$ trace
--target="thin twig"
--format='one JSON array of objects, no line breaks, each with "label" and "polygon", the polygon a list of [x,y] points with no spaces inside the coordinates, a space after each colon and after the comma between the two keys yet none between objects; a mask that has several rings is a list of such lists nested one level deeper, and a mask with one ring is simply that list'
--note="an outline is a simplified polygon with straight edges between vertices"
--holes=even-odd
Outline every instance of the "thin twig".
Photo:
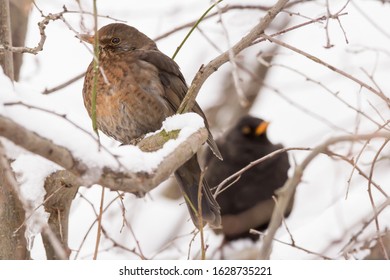
[{"label": "thin twig", "polygon": [[21,225],[17,228],[16,227],[15,233],[17,233],[20,229],[24,227],[28,220],[32,218],[37,210],[41,207],[44,206],[45,203],[55,195],[56,195],[57,192],[61,191],[64,186],[62,186],[58,188],[46,198],[43,202],[38,205],[33,209],[32,210],[26,217]]},{"label": "thin twig", "polygon": [[[273,241],[282,244],[292,247],[307,253],[313,255],[317,256],[325,260],[332,260],[332,258],[325,256],[324,255],[307,249],[300,246],[295,243],[290,243],[274,238],[273,237]],[[260,231],[254,230],[255,229],[250,229],[249,233],[254,234],[263,235],[261,236],[266,236],[266,234]]]},{"label": "thin twig", "polygon": [[172,56],[172,59],[175,59],[176,56],[187,40],[195,29],[209,12],[219,3],[224,0],[219,0],[208,8],[195,23],[177,48]]},{"label": "thin twig", "polygon": [[[302,28],[302,27],[310,25],[314,23],[318,23],[326,20],[327,18],[326,16],[322,16],[314,19],[310,19],[309,21],[299,24],[293,26],[282,30],[272,34],[270,36],[274,37],[280,35],[284,34],[291,31]],[[267,40],[264,38],[259,38],[255,40],[254,41],[250,46],[263,42]],[[339,17],[347,15],[347,13],[342,13],[337,16]]]},{"label": "thin twig", "polygon": [[197,203],[198,207],[198,211],[196,213],[199,227],[200,237],[200,244],[201,258],[202,260],[206,260],[206,249],[204,237],[203,214],[202,216],[202,198],[203,194],[202,192],[203,178],[204,174],[202,171],[201,173],[198,186],[198,192],[197,196],[198,200]]},{"label": "thin twig", "polygon": [[266,34],[262,34],[261,36],[272,42],[281,46],[289,49],[310,59],[311,60],[328,68],[333,71],[353,81],[376,95],[380,98],[385,101],[385,102],[390,108],[390,100],[384,93],[377,90],[372,87],[366,83],[360,80],[340,69],[339,69],[332,65],[304,51],[284,42],[270,36]]},{"label": "thin twig", "polygon": [[142,249],[140,245],[140,243],[133,229],[133,228],[130,223],[126,220],[126,225],[129,229],[131,233],[131,234],[133,237],[139,252],[139,254],[138,254],[141,258],[141,259],[145,260],[147,259],[143,253]]},{"label": "thin twig", "polygon": [[[228,5],[222,8],[221,9],[221,13],[225,13],[231,10],[242,10],[246,9],[255,10],[267,10],[271,7],[268,6],[256,5]],[[157,37],[154,38],[154,41],[158,41],[186,28],[192,27],[200,20],[198,19],[184,24],[162,34]],[[218,12],[214,12],[209,14],[204,17],[202,21],[204,21],[207,19],[209,19],[218,15]]]},{"label": "thin twig", "polygon": [[294,101],[294,99],[283,93],[278,89],[272,86],[265,83],[263,87],[267,88],[276,94],[285,101],[291,105],[295,108],[301,111],[314,119],[315,119],[326,125],[331,128],[337,130],[342,131],[346,133],[351,134],[351,132],[346,129],[335,124],[328,120],[328,118],[321,116],[323,115],[318,114],[315,112],[306,108],[298,103]]},{"label": "thin twig", "polygon": [[92,92],[87,94],[92,94],[92,99],[91,97],[92,102],[91,107],[91,113],[92,125],[93,129],[98,137],[99,139],[99,134],[97,124],[97,120],[96,103],[98,86],[99,66],[99,43],[97,13],[97,0],[93,0],[94,25],[94,39],[93,48],[94,52],[93,67],[93,83]]},{"label": "thin twig", "polygon": [[[377,217],[374,213],[366,222],[364,222],[360,230],[353,235],[349,240],[348,243],[339,251],[343,251],[347,250],[347,248],[351,247],[353,243],[357,241],[358,238],[364,231]],[[378,215],[384,210],[388,208],[389,205],[390,207],[390,198],[388,198],[378,207],[377,208],[377,215]]]},{"label": "thin twig", "polygon": [[309,148],[295,147],[291,147],[289,148],[285,148],[279,149],[261,158],[251,162],[246,166],[222,181],[217,187],[214,195],[216,196],[220,193],[225,189],[224,186],[229,182],[238,177],[248,170],[249,169],[261,163],[282,153],[284,153],[291,150],[296,150],[307,151],[312,150]]},{"label": "thin twig", "polygon": [[[312,161],[314,159],[320,154],[327,150],[332,145],[342,142],[350,142],[379,138],[390,139],[390,132],[376,132],[370,134],[346,135],[330,138],[313,149],[305,159],[300,164],[295,167],[293,175],[288,179],[282,188],[277,191],[277,195],[280,206],[280,211],[284,212],[287,208],[290,200],[302,178],[304,171]],[[260,259],[268,259],[270,255],[272,241],[281,223],[281,217],[274,209],[269,225],[267,233],[262,244],[259,256]]]},{"label": "thin twig", "polygon": [[82,73],[74,77],[63,83],[52,88],[45,88],[45,90],[41,93],[44,94],[50,94],[57,91],[62,89],[77,81],[85,76],[85,72]]},{"label": "thin twig", "polygon": [[390,37],[390,33],[387,32],[387,29],[382,28],[381,26],[374,21],[375,17],[372,17],[372,15],[368,16],[366,12],[361,9],[356,3],[356,1],[351,1],[351,3],[354,7],[369,23],[381,33],[386,37],[389,39]]},{"label": "thin twig", "polygon": [[238,42],[232,47],[232,50],[225,51],[225,52],[214,59],[205,66],[200,69],[193,80],[191,85],[189,89],[178,110],[178,113],[182,113],[187,112],[191,110],[195,102],[196,97],[199,91],[203,84],[209,76],[213,73],[221,66],[229,60],[229,52],[232,51],[236,55],[244,49],[248,47],[253,43],[255,39],[259,38],[260,36],[269,25],[279,12],[281,11],[288,1],[289,0],[278,0],[276,4],[272,7],[254,28]]},{"label": "thin twig", "polygon": [[[364,151],[369,144],[371,140],[372,139],[366,139],[366,140],[361,149],[355,158],[355,163],[356,167],[358,162],[359,162],[360,158],[362,155]],[[378,133],[382,130],[381,129],[386,127],[390,122],[390,120],[389,120],[374,132],[374,133]],[[348,181],[350,181],[354,173],[356,168],[354,166],[351,171]],[[349,190],[349,185],[346,194],[346,198],[347,198]]]},{"label": "thin twig", "polygon": [[[328,150],[329,151],[324,152],[324,154],[328,155],[328,156],[337,158],[344,161],[344,162],[349,163],[352,167],[358,171],[358,174],[368,181],[371,181],[371,184],[375,186],[380,193],[385,197],[388,197],[388,194],[381,188],[379,184],[377,184],[374,180],[369,178],[369,175],[365,174],[364,172],[357,164],[354,160],[355,159],[350,159],[346,156],[339,154],[336,153]],[[350,182],[352,178],[351,177],[347,180],[348,184]]]},{"label": "thin twig", "polygon": [[[315,84],[326,90],[324,91],[330,94],[339,101],[347,107],[352,110],[363,116],[370,121],[379,127],[383,127],[380,123],[376,121],[370,116],[358,108],[356,108],[346,101],[340,97],[340,92],[336,92],[332,91],[329,87],[320,82],[315,80],[304,73],[303,72],[289,66],[281,64],[272,64],[269,66],[277,66],[291,71],[305,78],[305,80]],[[323,122],[335,128],[335,125],[331,124],[328,120],[323,120]],[[289,100],[290,100],[290,103],[298,105],[292,100],[285,96],[284,99]],[[322,119],[324,118],[318,115],[315,117],[318,119]],[[342,130],[349,133],[346,129],[341,128],[341,131]]]},{"label": "thin twig", "polygon": [[97,235],[95,244],[95,248],[93,258],[94,261],[95,259],[96,261],[99,250],[100,241],[101,237],[102,221],[103,211],[104,199],[105,187],[102,186],[101,198],[100,202],[99,213],[97,220],[98,223],[97,228]]},{"label": "thin twig", "polygon": [[237,65],[236,58],[236,57],[231,46],[228,30],[225,25],[223,19],[221,9],[218,4],[219,2],[216,3],[218,11],[219,21],[222,27],[223,32],[226,39],[229,57],[229,61],[232,66],[232,70],[231,72],[232,74],[234,87],[236,91],[240,104],[244,107],[248,107],[249,106],[249,102],[245,95],[245,94],[242,88],[241,82],[242,80],[239,75],[239,69]]}]

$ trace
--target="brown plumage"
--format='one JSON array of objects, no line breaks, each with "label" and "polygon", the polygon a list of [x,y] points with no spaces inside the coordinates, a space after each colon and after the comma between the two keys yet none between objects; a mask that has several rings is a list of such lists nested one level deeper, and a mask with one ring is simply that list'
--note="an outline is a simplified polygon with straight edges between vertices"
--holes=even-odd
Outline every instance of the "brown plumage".
[{"label": "brown plumage", "polygon": [[[100,67],[98,76],[97,89],[96,112],[97,125],[100,130],[123,144],[128,144],[148,133],[159,129],[164,119],[169,116],[175,114],[187,91],[187,85],[178,65],[170,58],[158,50],[154,41],[133,27],[119,23],[103,26],[98,32],[99,50],[99,63]],[[191,204],[197,209],[198,205],[197,195],[201,172],[196,155],[174,172],[183,193],[189,198]],[[220,216],[219,207],[212,195],[205,180],[202,180],[202,216],[204,221],[217,228],[220,224]],[[94,72],[92,61],[86,72],[83,91],[84,105],[91,116],[91,104]],[[217,156],[221,157],[218,149],[210,132],[207,143]],[[204,114],[197,103],[192,110],[204,118],[207,129],[208,124]],[[186,203],[194,223],[198,227],[198,221],[192,207]],[[81,35],[82,40],[93,43],[94,36]]]},{"label": "brown plumage", "polygon": [[[272,197],[275,193],[275,190],[283,186],[288,177],[288,171],[290,166],[287,153],[283,152],[251,168],[242,174],[239,180],[221,193],[217,195],[217,201],[221,207],[222,223],[222,230],[226,240],[233,240],[241,238],[248,237],[254,240],[258,240],[258,235],[248,234],[251,228],[262,231],[266,229],[270,220],[274,205]],[[284,147],[279,144],[274,144],[269,141],[266,134],[268,123],[260,119],[249,116],[245,116],[222,137],[217,142],[224,160],[220,161],[214,160],[209,151],[206,155],[206,170],[205,177],[211,187],[215,187],[228,177],[246,166],[251,162],[269,154]],[[284,214],[288,215],[292,209],[293,201],[292,199],[288,211]]]}]

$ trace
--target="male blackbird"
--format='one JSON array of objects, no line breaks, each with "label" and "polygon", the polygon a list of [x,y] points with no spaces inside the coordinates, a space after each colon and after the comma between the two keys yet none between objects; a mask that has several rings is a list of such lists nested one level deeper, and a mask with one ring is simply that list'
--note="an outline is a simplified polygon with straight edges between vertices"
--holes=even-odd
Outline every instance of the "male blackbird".
[{"label": "male blackbird", "polygon": [[[161,127],[162,121],[176,112],[187,91],[187,85],[178,65],[170,58],[158,50],[154,41],[133,27],[119,23],[103,26],[97,33],[99,45],[99,67],[97,85],[96,114],[97,125],[100,130],[123,144],[131,144],[135,140],[150,132],[155,131]],[[193,210],[198,208],[198,190],[201,174],[196,154],[177,170],[175,176],[185,197],[190,214],[195,225],[200,226],[197,217]],[[205,180],[202,180],[202,215],[203,221],[214,227],[219,227],[221,222],[219,206],[212,195]],[[86,72],[83,90],[84,105],[91,117],[92,92],[94,80],[93,62],[91,62]],[[210,132],[207,142],[215,155],[222,158]],[[204,118],[207,129],[208,124],[204,114],[197,103],[192,110]],[[89,43],[94,43],[94,36],[80,35],[81,39]]]},{"label": "male blackbird", "polygon": [[[276,189],[283,186],[288,177],[288,170],[290,166],[287,152],[284,152],[262,162],[243,173],[239,180],[222,192],[216,198],[221,208],[222,222],[222,231],[227,241],[248,237],[254,241],[258,239],[258,235],[248,234],[251,228],[262,231],[266,229],[270,220],[274,206],[274,202],[272,198]],[[206,170],[205,177],[211,187],[215,187],[228,177],[246,166],[251,162],[269,154],[284,147],[279,144],[272,144],[267,137],[266,132],[268,123],[261,119],[249,116],[245,116],[239,120],[237,124],[227,132],[224,136],[217,140],[217,142],[224,160],[222,161],[216,160],[212,157],[210,152],[206,153]],[[292,208],[293,200],[290,203],[287,215],[289,214]]]}]

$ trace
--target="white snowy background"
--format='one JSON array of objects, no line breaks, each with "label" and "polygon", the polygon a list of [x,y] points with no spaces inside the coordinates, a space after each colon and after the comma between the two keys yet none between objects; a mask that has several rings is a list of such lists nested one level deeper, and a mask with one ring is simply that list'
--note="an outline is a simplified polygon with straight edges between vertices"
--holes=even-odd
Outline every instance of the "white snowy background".
[{"label": "white snowy background", "polygon": [[[98,167],[103,163],[97,161],[98,146],[94,140],[61,118],[21,106],[2,106],[4,102],[18,100],[63,114],[92,133],[91,123],[82,102],[82,79],[58,92],[45,96],[41,94],[44,89],[53,87],[85,71],[91,60],[91,52],[61,20],[48,24],[44,50],[37,55],[25,54],[20,81],[12,85],[4,75],[0,73],[0,112],[32,130],[72,150],[75,155]],[[363,258],[366,252],[359,247],[361,243],[354,245],[357,252],[344,256],[342,250],[349,240],[374,213],[367,192],[368,184],[356,171],[348,185],[352,167],[344,162],[333,160],[326,156],[318,156],[306,170],[296,193],[295,207],[286,222],[297,246],[335,259],[348,258]],[[288,147],[314,147],[329,137],[346,134],[345,130],[349,132],[370,133],[376,130],[375,125],[362,116],[357,127],[357,114],[319,85],[308,81],[305,77],[279,66],[273,66],[264,83],[277,89],[295,103],[332,123],[332,127],[287,102],[272,90],[264,88],[250,114],[270,121],[269,138]],[[340,17],[348,42],[336,21],[330,21],[329,37],[333,47],[326,50],[326,33],[323,24],[318,23],[309,25],[283,35],[278,38],[323,60],[375,87],[363,70],[371,74],[383,92],[389,94],[390,54],[390,5],[374,1],[350,1],[346,9],[347,15]],[[123,201],[126,211],[122,213],[122,204],[116,199],[103,215],[103,227],[116,242],[149,258],[162,259],[180,259],[199,257],[199,235],[192,242],[194,229],[183,200],[170,200],[161,195],[164,183],[142,199],[127,194]],[[140,30],[152,38],[199,17],[210,5],[208,0],[167,1],[100,0],[98,4],[99,14],[122,20]],[[359,108],[380,123],[384,123],[376,111],[371,108],[371,103],[385,120],[389,119],[389,109],[384,102],[354,82],[300,55],[281,48],[273,62],[294,68],[324,85],[354,107]],[[96,185],[89,188],[81,187],[72,205],[69,229],[69,245],[72,250],[71,259],[92,259],[96,237],[95,211],[99,208],[101,187]],[[5,140],[8,155],[15,160],[12,164],[23,192],[34,209],[43,199],[42,185],[45,177],[59,167],[40,157],[29,153]],[[233,10],[223,15],[223,20],[228,30],[230,42],[226,40],[217,16],[201,24],[202,30],[223,50],[240,39],[256,24],[264,13],[257,10]],[[200,66],[207,63],[219,53],[196,30],[175,59],[189,84]],[[223,97],[224,73],[232,68],[226,64],[211,76],[202,88],[197,99],[204,111]],[[326,1],[311,1],[296,5],[290,10],[302,16],[292,15],[289,26],[326,14]],[[43,214],[30,223],[29,238],[33,259],[45,259],[45,253],[41,242],[39,220],[45,216],[42,207],[36,212]],[[138,259],[137,254],[113,246],[113,242],[102,237],[98,259]],[[290,246],[275,242],[271,259],[316,259],[321,258]],[[143,160],[126,147],[118,147],[118,143],[101,134],[102,143],[114,153],[123,155],[137,166],[150,164],[155,159]],[[36,4],[45,14],[60,12],[64,4],[70,10],[79,11],[79,6],[75,0],[35,0]],[[385,191],[390,192],[389,159],[377,163],[373,178]],[[189,29],[185,29],[159,41],[158,48],[171,56]],[[42,18],[35,7],[31,14],[26,46],[35,46],[40,38],[37,24]],[[74,29],[83,33],[93,30],[92,17],[88,15],[81,17],[87,29],[82,28],[80,14],[65,14],[66,20]],[[382,141],[372,141],[361,159],[363,168],[368,173],[375,150]],[[209,246],[208,257],[218,248],[223,238],[206,229],[206,241]],[[260,243],[253,245],[248,241],[238,241],[227,248],[227,253],[246,248],[260,248]],[[390,212],[387,208],[378,218],[382,232],[390,225]],[[372,223],[359,238],[360,242],[373,239],[377,233]],[[223,4],[271,5],[273,1],[223,1]],[[334,150],[343,154],[350,149],[357,154],[361,145],[338,145]],[[300,163],[308,152],[290,152],[292,166]],[[253,54],[268,50],[270,43],[261,43],[251,48],[252,60],[257,60]],[[329,1],[332,13],[338,11],[347,1]],[[291,242],[285,228],[281,227],[276,236],[280,240]],[[109,205],[118,193],[106,191],[105,205]],[[92,1],[82,0],[81,5],[85,11],[92,11]],[[377,204],[386,199],[374,190],[374,196]],[[99,27],[111,22],[111,18],[99,18]],[[105,164],[113,160],[110,156],[98,158],[106,160]],[[385,148],[382,155],[388,155],[390,150]],[[215,136],[221,135],[222,131],[216,131]],[[374,24],[381,26],[384,30],[379,30]],[[127,222],[123,227],[123,214]],[[364,11],[369,20],[359,11]]]}]

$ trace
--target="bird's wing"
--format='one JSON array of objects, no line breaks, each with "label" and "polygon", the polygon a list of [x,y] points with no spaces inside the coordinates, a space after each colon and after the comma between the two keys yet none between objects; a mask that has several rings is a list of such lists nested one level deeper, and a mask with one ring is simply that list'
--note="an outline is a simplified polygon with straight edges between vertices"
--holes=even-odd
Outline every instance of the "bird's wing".
[{"label": "bird's wing", "polygon": [[[177,63],[167,56],[161,52],[157,50],[140,50],[136,53],[138,58],[154,65],[158,70],[158,74],[161,82],[164,87],[165,91],[165,95],[163,97],[169,105],[173,112],[177,112],[178,109],[187,92],[188,88],[184,78]],[[213,152],[218,158],[222,159],[222,157],[210,131],[207,141]],[[205,115],[198,104],[195,102],[194,106],[192,111],[202,116],[205,122],[205,126],[209,131],[209,126]]]}]

